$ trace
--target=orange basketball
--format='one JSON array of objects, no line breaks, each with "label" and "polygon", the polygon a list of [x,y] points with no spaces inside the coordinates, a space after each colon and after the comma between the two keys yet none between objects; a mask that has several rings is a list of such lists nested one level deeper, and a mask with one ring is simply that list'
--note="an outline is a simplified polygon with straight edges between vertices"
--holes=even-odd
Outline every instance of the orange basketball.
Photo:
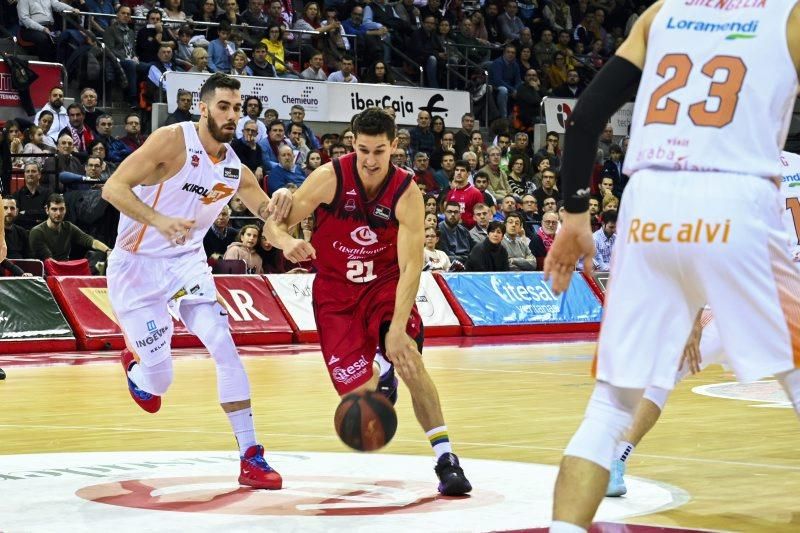
[{"label": "orange basketball", "polygon": [[377,392],[368,391],[346,395],[336,409],[334,420],[336,432],[345,444],[358,451],[371,451],[376,450],[388,444],[395,434],[398,423],[396,413],[392,404],[385,396]]}]

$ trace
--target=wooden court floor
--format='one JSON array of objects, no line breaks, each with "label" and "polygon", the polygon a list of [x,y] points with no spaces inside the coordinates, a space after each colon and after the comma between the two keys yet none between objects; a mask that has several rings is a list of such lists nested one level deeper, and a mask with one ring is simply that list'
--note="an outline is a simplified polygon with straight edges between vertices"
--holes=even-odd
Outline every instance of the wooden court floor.
[{"label": "wooden court floor", "polygon": [[[723,370],[716,366],[688,379],[676,389],[659,424],[637,449],[628,466],[630,474],[674,485],[688,492],[692,500],[678,508],[633,519],[634,523],[738,531],[800,531],[800,425],[791,409],[758,406],[755,402],[705,396],[692,392],[692,387],[734,380]],[[6,368],[8,379],[0,385],[0,454],[153,450],[216,450],[235,449],[228,425],[216,402],[216,383],[213,363],[201,350],[175,360],[175,379],[160,413],[154,416],[137,409],[128,396],[120,366],[114,361],[96,364]],[[593,383],[588,373],[594,345],[590,343],[426,348],[425,363],[438,386],[455,451],[463,457],[527,462],[554,465],[579,422]],[[250,376],[256,428],[267,450],[346,452],[333,431],[332,417],[337,401],[318,353],[312,345],[305,354],[244,358]],[[407,392],[401,388],[398,410],[401,425],[386,453],[427,455],[431,451],[413,417]]]}]

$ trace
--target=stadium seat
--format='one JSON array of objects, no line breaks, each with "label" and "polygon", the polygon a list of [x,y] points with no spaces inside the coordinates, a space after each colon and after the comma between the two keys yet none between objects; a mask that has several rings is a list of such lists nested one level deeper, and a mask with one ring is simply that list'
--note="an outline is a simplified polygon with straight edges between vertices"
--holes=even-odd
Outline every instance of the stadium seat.
[{"label": "stadium seat", "polygon": [[11,259],[10,261],[25,272],[31,274],[35,276],[43,277],[45,272],[43,263],[39,260],[33,259]]},{"label": "stadium seat", "polygon": [[44,262],[44,270],[48,276],[91,276],[91,272],[88,259],[82,259],[67,261],[57,261],[50,259],[46,259]]},{"label": "stadium seat", "polygon": [[212,273],[221,274],[234,274],[238,275],[243,274],[247,274],[247,266],[244,260],[238,259],[231,259],[229,260],[221,259],[217,261]]}]

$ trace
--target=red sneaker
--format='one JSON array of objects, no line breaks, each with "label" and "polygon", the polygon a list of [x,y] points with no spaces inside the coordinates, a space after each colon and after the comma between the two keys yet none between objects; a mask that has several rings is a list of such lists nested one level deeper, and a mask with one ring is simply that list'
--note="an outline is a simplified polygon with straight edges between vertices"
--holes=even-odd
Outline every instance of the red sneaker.
[{"label": "red sneaker", "polygon": [[144,410],[150,413],[154,413],[160,410],[161,404],[161,397],[146,392],[138,388],[132,380],[128,376],[128,371],[132,366],[132,364],[137,364],[134,359],[133,354],[128,349],[124,349],[121,353],[121,359],[128,385],[129,392],[134,401]]},{"label": "red sneaker", "polygon": [[247,449],[243,457],[241,457],[241,471],[238,481],[240,484],[262,489],[277,490],[282,488],[282,478],[267,462],[264,458],[264,448],[260,445],[253,445]]}]

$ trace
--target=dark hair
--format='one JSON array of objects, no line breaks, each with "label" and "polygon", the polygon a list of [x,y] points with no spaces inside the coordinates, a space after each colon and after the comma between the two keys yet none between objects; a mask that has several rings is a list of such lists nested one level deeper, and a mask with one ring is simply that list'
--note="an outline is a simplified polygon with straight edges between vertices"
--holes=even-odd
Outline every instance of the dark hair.
[{"label": "dark hair", "polygon": [[[255,229],[260,239],[261,229],[258,225],[254,224],[248,224],[243,226],[242,226],[236,236],[236,242],[241,242],[242,237],[243,237],[247,230],[251,229]],[[258,246],[258,241],[255,245]]]},{"label": "dark hair", "polygon": [[475,118],[473,114],[468,112],[469,113],[464,113],[461,118],[462,120],[465,118]]},{"label": "dark hair", "polygon": [[609,148],[609,153],[613,152],[622,154],[622,151],[621,146],[617,144],[611,144]]},{"label": "dark hair", "polygon": [[217,29],[218,33],[223,31],[226,32],[230,33],[232,30],[230,22],[226,19],[222,20],[222,22],[221,20]]},{"label": "dark hair", "polygon": [[[436,196],[435,196],[431,194],[426,194],[424,197],[424,203],[426,206],[428,202],[431,198],[432,199],[435,201],[437,200]],[[438,201],[437,203],[437,208],[438,206]]]},{"label": "dark hair", "polygon": [[351,128],[355,136],[361,135],[378,136],[384,133],[390,142],[394,140],[396,127],[393,118],[379,107],[371,107],[354,116],[351,122]]},{"label": "dark hair", "polygon": [[67,108],[68,115],[70,110],[75,109],[79,110],[81,114],[85,116],[85,113],[81,105],[77,103],[71,103]]},{"label": "dark hair", "polygon": [[262,49],[267,50],[267,48],[266,44],[260,41],[254,45],[253,48],[254,52],[256,50]]},{"label": "dark hair", "polygon": [[505,219],[506,223],[510,218],[517,218],[521,225],[523,220],[521,215],[517,212],[515,211],[506,215]]},{"label": "dark hair", "polygon": [[267,130],[268,132],[275,126],[279,125],[283,127],[285,132],[285,126],[283,122],[279,119],[275,119],[270,122],[267,126]]},{"label": "dark hair", "polygon": [[272,23],[274,24],[269,24],[268,28],[267,29],[267,35],[268,37],[270,33],[273,28],[277,28],[279,31],[279,40],[283,37],[284,31],[282,27],[278,24]]},{"label": "dark hair", "polygon": [[51,204],[65,204],[65,200],[63,195],[59,193],[51,193],[48,197],[45,205],[48,209]]},{"label": "dark hair", "polygon": [[128,119],[132,117],[139,119],[141,125],[141,123],[142,119],[140,114],[136,112],[129,112],[125,117],[125,123],[127,124]]},{"label": "dark hair", "polygon": [[245,108],[246,108],[249,102],[253,100],[256,100],[258,104],[258,115],[256,116],[261,116],[261,114],[263,110],[263,104],[258,96],[247,96],[244,101]]},{"label": "dark hair", "polygon": [[460,214],[461,204],[458,202],[449,200],[445,202],[445,208],[447,207],[454,206],[459,208],[459,212]]},{"label": "dark hair", "polygon": [[54,113],[48,110],[42,110],[39,115],[39,121],[43,115],[47,114],[54,118]]},{"label": "dark hair", "polygon": [[233,90],[240,90],[241,84],[239,80],[226,74],[220,72],[216,72],[207,79],[200,90],[200,100],[204,102],[208,103],[215,93],[216,89]]},{"label": "dark hair", "polygon": [[469,163],[467,161],[459,159],[461,160],[455,160],[454,168],[459,168],[459,167],[463,168],[468,171],[469,171],[470,167]]},{"label": "dark hair", "polygon": [[603,224],[612,223],[616,223],[618,219],[618,214],[617,210],[613,209],[609,209],[602,212],[600,218]]},{"label": "dark hair", "polygon": [[154,14],[158,14],[163,20],[163,16],[160,10],[156,8],[155,8],[148,11],[145,18],[148,19],[149,19],[150,15],[156,13]]},{"label": "dark hair", "polygon": [[[102,113],[97,117],[96,121],[99,122],[100,120],[111,119],[113,123],[113,116],[107,113]],[[41,113],[44,114],[44,113],[45,112]]]},{"label": "dark hair", "polygon": [[479,178],[486,178],[488,181],[489,177],[489,176],[487,172],[482,170],[480,170],[476,172],[477,173],[473,176],[473,180]]},{"label": "dark hair", "polygon": [[505,235],[506,232],[504,223],[499,221],[491,221],[488,226],[487,229],[487,233],[491,233],[498,229],[500,229],[502,234]]},{"label": "dark hair", "polygon": [[181,97],[187,95],[191,96],[191,92],[185,89],[178,89],[176,99],[179,102]]},{"label": "dark hair", "polygon": [[347,152],[347,148],[344,144],[340,143],[336,142],[338,143],[333,144],[330,149],[331,153],[332,154],[334,150],[339,149],[341,149]]},{"label": "dark hair", "polygon": [[94,157],[90,155],[95,147],[95,146],[99,145],[103,146],[104,150],[106,151],[106,155],[108,154],[108,150],[106,146],[102,141],[98,139],[93,139],[87,146],[86,151],[89,155],[89,157]]}]

